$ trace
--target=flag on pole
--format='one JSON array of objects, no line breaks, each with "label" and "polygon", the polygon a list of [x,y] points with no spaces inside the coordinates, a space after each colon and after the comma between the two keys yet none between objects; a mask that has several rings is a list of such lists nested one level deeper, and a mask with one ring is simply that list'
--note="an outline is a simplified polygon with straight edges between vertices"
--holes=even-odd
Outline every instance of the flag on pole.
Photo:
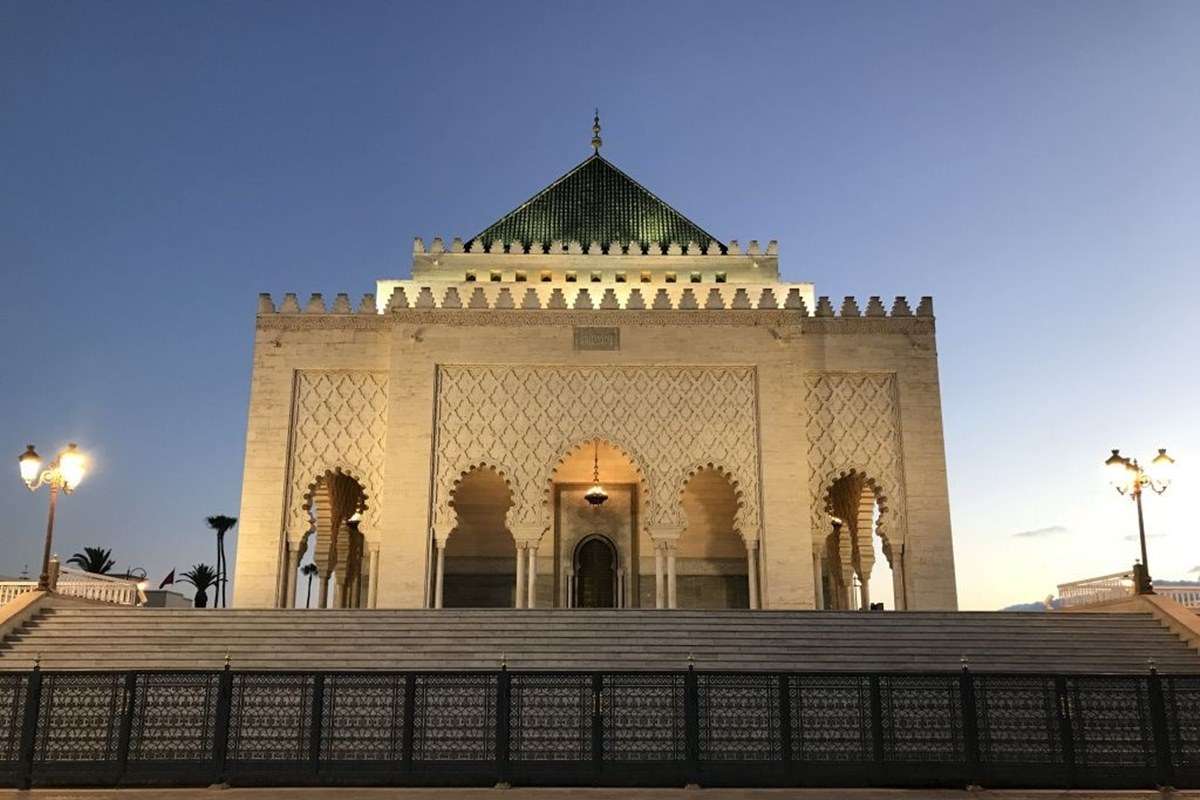
[{"label": "flag on pole", "polygon": [[173,585],[175,581],[175,569],[173,568],[167,576],[163,580],[160,584],[158,588],[162,589],[168,585]]}]

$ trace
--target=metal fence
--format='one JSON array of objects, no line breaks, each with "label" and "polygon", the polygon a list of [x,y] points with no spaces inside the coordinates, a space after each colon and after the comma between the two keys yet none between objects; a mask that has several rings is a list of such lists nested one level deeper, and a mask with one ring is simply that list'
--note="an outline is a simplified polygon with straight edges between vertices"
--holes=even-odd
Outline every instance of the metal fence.
[{"label": "metal fence", "polygon": [[11,786],[260,785],[530,785],[945,786],[1118,788],[1163,786],[1200,787],[1200,675],[1048,675],[961,673],[735,673],[692,670],[673,672],[249,672],[245,671],[0,672],[0,784]]}]

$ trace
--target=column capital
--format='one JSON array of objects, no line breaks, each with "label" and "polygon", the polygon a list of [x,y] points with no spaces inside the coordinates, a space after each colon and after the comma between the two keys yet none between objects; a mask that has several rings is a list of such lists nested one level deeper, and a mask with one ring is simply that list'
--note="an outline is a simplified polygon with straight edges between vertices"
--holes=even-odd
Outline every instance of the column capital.
[{"label": "column capital", "polygon": [[431,531],[437,547],[444,548],[447,540],[456,526],[456,523],[448,522],[440,522],[431,527]]},{"label": "column capital", "polygon": [[649,536],[653,542],[656,549],[673,549],[685,529],[681,526],[654,526],[646,529]]},{"label": "column capital", "polygon": [[510,524],[509,528],[514,540],[519,548],[537,547],[548,528],[545,524],[538,522],[515,522]]}]

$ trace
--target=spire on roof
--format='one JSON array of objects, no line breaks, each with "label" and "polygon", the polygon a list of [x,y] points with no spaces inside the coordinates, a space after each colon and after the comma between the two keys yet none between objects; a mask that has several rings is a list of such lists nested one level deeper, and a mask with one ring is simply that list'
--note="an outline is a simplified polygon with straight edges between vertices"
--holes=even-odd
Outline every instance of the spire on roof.
[{"label": "spire on roof", "polygon": [[598,108],[596,108],[592,127],[593,135],[591,143],[595,153],[598,154],[599,150],[602,145],[602,141],[600,134],[601,129],[598,111]]}]

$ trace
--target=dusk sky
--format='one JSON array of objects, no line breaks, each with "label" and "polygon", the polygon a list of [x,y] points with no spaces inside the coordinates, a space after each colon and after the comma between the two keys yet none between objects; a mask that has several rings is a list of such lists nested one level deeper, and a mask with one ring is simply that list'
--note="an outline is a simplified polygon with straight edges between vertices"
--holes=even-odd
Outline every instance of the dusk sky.
[{"label": "dusk sky", "polygon": [[0,452],[11,458],[0,486],[0,573],[38,572],[48,494],[30,495],[18,479],[16,456],[32,441],[47,458],[73,440],[94,459],[87,481],[59,505],[55,551],[65,557],[89,544],[111,547],[119,567],[143,566],[155,584],[168,570],[215,559],[206,514],[238,515],[256,293],[371,292],[378,277],[407,277],[412,236],[471,236],[588,155],[593,106],[601,108],[605,156],[720,239],[779,239],[784,279],[815,282],[818,295],[934,295],[960,607],[985,609],[1042,599],[1060,582],[1127,569],[1137,555],[1135,508],[1107,485],[1100,465],[1112,447],[1147,460],[1164,445],[1179,461],[1175,486],[1145,501],[1152,575],[1160,579],[1200,579],[1200,529],[1193,506],[1200,483],[1200,321],[1200,2],[697,3],[47,2],[0,0],[0,265],[4,280]]}]

